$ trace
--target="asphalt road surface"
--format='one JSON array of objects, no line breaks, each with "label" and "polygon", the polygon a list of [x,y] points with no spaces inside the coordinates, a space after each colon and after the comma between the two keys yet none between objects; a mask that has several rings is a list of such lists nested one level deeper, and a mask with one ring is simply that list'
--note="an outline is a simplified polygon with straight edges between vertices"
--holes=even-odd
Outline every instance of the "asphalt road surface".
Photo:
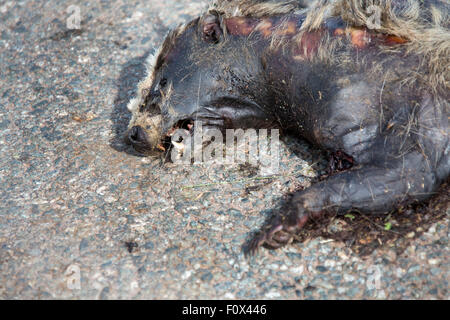
[{"label": "asphalt road surface", "polygon": [[[244,165],[182,166],[162,163],[160,159],[140,157],[122,143],[120,137],[130,117],[125,105],[134,94],[137,82],[144,76],[143,59],[159,45],[168,30],[200,13],[206,4],[202,1],[186,0],[48,1],[0,1],[0,299],[116,299],[383,299],[449,299],[449,212],[416,235],[412,234],[391,243],[383,243],[369,254],[361,255],[347,242],[323,237],[314,237],[275,251],[261,249],[255,257],[245,258],[241,247],[280,204],[285,194],[309,183],[326,169],[326,161],[321,152],[304,143],[286,137],[281,144],[280,174],[270,179],[260,176],[258,168]],[[330,229],[353,223],[349,217],[331,221]],[[400,240],[405,250],[395,250]]]}]

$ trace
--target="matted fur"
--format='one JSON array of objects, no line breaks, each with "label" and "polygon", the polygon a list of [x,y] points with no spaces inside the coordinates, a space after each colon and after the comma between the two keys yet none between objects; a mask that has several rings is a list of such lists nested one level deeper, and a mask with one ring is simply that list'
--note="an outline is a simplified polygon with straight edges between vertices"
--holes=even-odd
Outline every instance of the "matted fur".
[{"label": "matted fur", "polygon": [[[298,134],[325,149],[344,152],[357,166],[348,171],[330,176],[305,190],[297,191],[289,201],[293,210],[280,210],[248,245],[251,253],[264,243],[275,248],[291,242],[308,219],[328,211],[343,212],[353,209],[377,213],[385,212],[413,201],[421,201],[433,193],[442,180],[448,179],[449,159],[448,135],[450,46],[449,4],[438,0],[317,0],[306,10],[298,2],[269,0],[216,0],[205,15],[172,31],[166,38],[157,55],[148,61],[148,76],[139,84],[137,97],[129,103],[133,113],[130,129],[127,136],[136,150],[165,149],[166,145],[156,145],[162,141],[167,144],[173,130],[196,118],[199,110],[208,116],[223,104],[217,98],[225,97],[223,106],[233,102],[231,111],[237,110],[236,118],[242,117],[238,108],[247,106],[246,97],[250,95],[251,109],[269,109],[269,114],[255,110],[252,119],[261,120],[270,128],[271,112],[280,125],[289,128],[299,127]],[[224,69],[230,66],[251,76],[251,80],[228,88],[228,79],[217,81],[216,62],[226,76],[229,71]],[[200,78],[206,72],[208,87],[201,87],[201,81],[188,81],[178,86],[190,74]],[[260,98],[251,97],[253,81],[256,85],[269,86],[268,90],[257,88]],[[258,76],[265,70],[278,74],[258,82]],[[192,99],[196,91],[199,98],[201,88],[208,92],[204,100]],[[249,42],[261,40],[261,34],[264,38],[254,53]],[[373,6],[381,13],[379,21],[372,21]],[[322,102],[322,87],[330,93]],[[235,16],[243,16],[254,19],[229,19]],[[232,34],[241,38],[232,38],[227,32],[226,25]],[[149,112],[160,107],[160,115]],[[160,67],[167,61],[168,71]],[[231,81],[242,76],[232,74]],[[284,68],[282,59],[290,64]],[[221,65],[220,56],[227,58]],[[312,91],[318,91],[317,101]],[[209,32],[212,24],[214,38]],[[219,127],[225,127],[219,118]],[[298,96],[291,100],[290,93]],[[276,113],[285,112],[280,118]],[[294,78],[297,71],[301,77]]]},{"label": "matted fur", "polygon": [[[148,122],[148,115],[144,113],[139,112],[139,107],[145,103],[145,99],[153,82],[155,73],[161,66],[163,57],[166,55],[172,46],[175,40],[190,24],[186,24],[184,25],[180,25],[165,36],[165,39],[162,44],[154,53],[149,55],[145,62],[146,70],[146,77],[138,83],[136,96],[130,100],[127,106],[128,110],[132,113],[132,117],[127,128],[130,128],[137,124],[144,125]],[[149,125],[153,125],[153,122],[147,124]]]},{"label": "matted fur", "polygon": [[214,10],[218,12],[226,18],[238,16],[244,16],[248,17],[259,18],[267,16],[284,14],[298,12],[308,7],[309,2],[310,3],[314,1],[305,1],[299,0],[283,1],[239,0],[216,0],[210,5],[209,10]]},{"label": "matted fur", "polygon": [[[300,42],[304,33],[320,29],[325,20],[332,17],[338,17],[344,20],[348,26],[361,27],[366,27],[385,34],[394,35],[409,41],[395,48],[391,46],[384,48],[388,51],[401,51],[408,55],[412,54],[421,58],[420,70],[411,70],[410,74],[404,80],[405,84],[416,85],[418,81],[426,83],[433,92],[446,96],[449,92],[450,56],[450,4],[444,0],[427,1],[417,0],[327,0],[305,1],[278,1],[274,2],[255,0],[215,0],[210,7],[210,10],[214,10],[222,14],[224,18],[235,16],[243,16],[256,18],[291,13],[306,13],[306,18],[299,32],[294,41]],[[318,53],[319,58],[328,59],[332,58],[336,42],[323,40]],[[369,23],[372,12],[367,9],[372,6],[379,7],[381,14],[380,24],[375,26]],[[274,47],[287,43],[278,39],[273,39],[272,43]],[[308,2],[312,4],[308,9],[304,9]]]},{"label": "matted fur", "polygon": [[[309,11],[306,19],[302,26],[302,30],[309,31],[319,29],[325,19],[332,17],[341,17],[349,26],[374,28],[375,31],[390,35],[394,35],[407,40],[404,44],[395,47],[389,46],[383,50],[402,52],[406,55],[414,55],[420,57],[420,70],[412,70],[404,81],[413,85],[418,82],[425,83],[434,93],[448,97],[449,88],[450,56],[450,34],[449,23],[450,5],[441,1],[399,0],[337,0],[333,1],[325,0],[318,0]],[[368,25],[370,14],[368,9],[371,5],[381,9],[381,17],[379,25]],[[324,48],[331,54],[330,48]],[[301,38],[301,33],[297,40]]]},{"label": "matted fur", "polygon": [[[276,31],[272,40],[272,48],[276,48],[281,45],[289,45],[293,41],[299,43],[304,33],[320,29],[326,19],[333,17],[338,17],[344,20],[349,27],[369,27],[368,22],[369,14],[367,9],[371,6],[376,6],[381,9],[381,20],[375,31],[386,34],[394,35],[407,40],[404,44],[393,46],[387,46],[381,49],[387,52],[396,52],[405,55],[414,55],[420,59],[420,63],[417,69],[404,71],[401,76],[403,85],[429,88],[437,102],[445,106],[444,111],[449,112],[448,100],[450,89],[449,85],[450,63],[450,32],[449,28],[450,14],[450,6],[447,1],[397,0],[327,0],[305,1],[221,0],[214,0],[207,11],[220,14],[221,20],[235,16],[243,16],[255,18],[287,14],[305,14],[306,18],[298,34],[292,39],[276,39]],[[187,28],[199,20],[195,20],[187,24],[181,25],[169,33],[158,52],[147,59],[147,77],[139,83],[136,97],[129,101],[128,108],[133,114],[132,119],[129,124],[129,128],[140,122],[139,107],[145,100],[146,93],[153,81],[154,75],[160,66],[166,54],[174,44],[176,39]],[[355,64],[351,57],[341,53],[339,57],[334,54],[342,44],[342,39],[335,37],[324,37],[314,59],[325,60],[330,63],[346,64]],[[382,76],[388,84],[390,76],[394,77],[394,71],[387,71],[379,65],[375,65],[371,67],[375,76]],[[312,3],[310,7],[305,9],[307,3]]]}]

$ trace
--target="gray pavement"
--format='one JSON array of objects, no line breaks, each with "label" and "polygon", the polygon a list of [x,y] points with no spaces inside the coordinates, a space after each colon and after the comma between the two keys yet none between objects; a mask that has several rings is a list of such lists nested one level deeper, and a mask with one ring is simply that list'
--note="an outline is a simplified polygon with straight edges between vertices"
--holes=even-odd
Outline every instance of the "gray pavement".
[{"label": "gray pavement", "polygon": [[[241,246],[266,220],[285,194],[309,183],[325,169],[326,163],[320,152],[303,143],[287,138],[281,147],[280,177],[260,180],[257,169],[246,166],[179,166],[162,163],[160,159],[139,157],[118,139],[130,117],[126,106],[144,72],[142,61],[161,41],[168,29],[190,19],[201,11],[205,3],[197,0],[37,1],[0,1],[0,299],[187,299],[377,299],[449,299],[449,212],[416,237],[410,237],[403,253],[395,250],[396,243],[382,245],[368,255],[357,254],[346,242],[317,237],[274,251],[262,250],[254,257],[244,258]],[[70,5],[77,5],[80,10],[81,22],[79,30],[67,30],[67,22],[74,22]]]}]

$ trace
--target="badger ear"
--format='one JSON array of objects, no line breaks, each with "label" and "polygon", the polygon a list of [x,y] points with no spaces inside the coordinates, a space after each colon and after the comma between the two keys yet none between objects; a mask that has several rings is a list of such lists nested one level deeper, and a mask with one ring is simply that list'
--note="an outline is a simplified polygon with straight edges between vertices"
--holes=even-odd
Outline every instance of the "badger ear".
[{"label": "badger ear", "polygon": [[201,20],[201,25],[202,37],[204,41],[212,43],[218,43],[222,37],[223,33],[220,24],[220,19],[219,14],[215,11],[209,11]]}]

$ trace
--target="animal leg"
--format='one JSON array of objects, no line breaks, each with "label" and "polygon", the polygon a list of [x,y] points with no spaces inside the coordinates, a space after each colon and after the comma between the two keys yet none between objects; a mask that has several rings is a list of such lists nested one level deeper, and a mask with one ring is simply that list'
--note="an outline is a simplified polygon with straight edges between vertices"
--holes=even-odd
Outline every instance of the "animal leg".
[{"label": "animal leg", "polygon": [[298,192],[293,195],[289,208],[283,212],[279,212],[248,245],[247,251],[252,254],[259,246],[265,245],[275,249],[291,242],[296,234],[303,227],[310,217],[317,216],[327,212],[344,213],[353,209],[361,212],[376,213],[385,213],[402,203],[406,204],[416,200],[420,201],[430,196],[440,183],[426,161],[420,153],[413,152],[405,156],[379,166],[372,164],[363,165],[353,169],[333,175],[303,191]]}]

